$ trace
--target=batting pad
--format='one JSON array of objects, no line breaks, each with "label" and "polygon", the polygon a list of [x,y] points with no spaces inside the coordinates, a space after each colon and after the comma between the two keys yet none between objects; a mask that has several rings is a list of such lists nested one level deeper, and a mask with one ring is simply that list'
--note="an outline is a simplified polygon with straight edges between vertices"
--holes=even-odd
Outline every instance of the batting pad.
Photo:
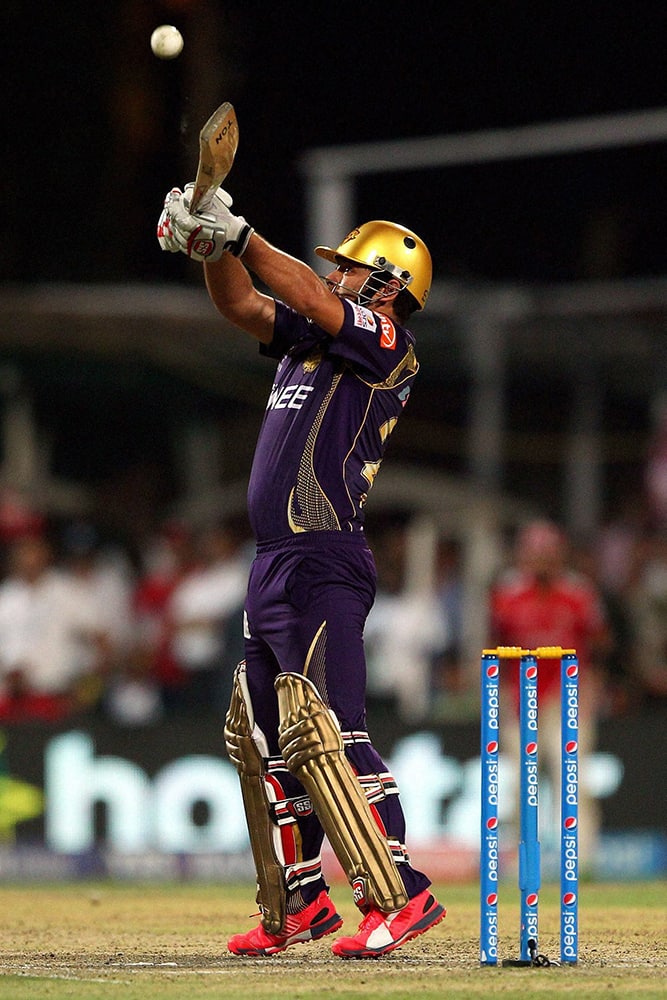
[{"label": "batting pad", "polygon": [[264,739],[263,734],[254,725],[254,716],[247,686],[245,661],[237,666],[234,675],[232,693],[224,730],[227,752],[239,775],[241,789],[258,884],[257,900],[261,913],[261,922],[268,933],[277,934],[283,929],[286,910],[286,890],[283,864],[273,833],[279,829],[271,822],[263,759],[256,741]]},{"label": "batting pad", "polygon": [[289,771],[297,777],[308,793],[327,837],[353,889],[355,903],[362,909],[372,905],[387,912],[401,909],[408,901],[404,886],[386,840],[374,819],[366,797],[345,755],[340,729],[337,722],[322,700],[314,684],[302,675],[285,671],[276,678],[275,685],[278,697],[280,720],[279,745]]}]

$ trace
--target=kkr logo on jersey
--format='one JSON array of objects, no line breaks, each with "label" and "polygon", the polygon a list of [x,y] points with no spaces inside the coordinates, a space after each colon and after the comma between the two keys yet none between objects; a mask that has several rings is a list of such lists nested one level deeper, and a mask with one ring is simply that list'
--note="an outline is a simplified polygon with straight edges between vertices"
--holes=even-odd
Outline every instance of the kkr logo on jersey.
[{"label": "kkr logo on jersey", "polygon": [[303,369],[305,373],[314,372],[322,360],[324,351],[320,348],[317,348],[311,352],[303,363]]},{"label": "kkr logo on jersey", "polygon": [[301,409],[309,394],[314,391],[314,386],[294,384],[295,385],[281,386],[274,385],[269,397],[267,405],[267,410],[290,409]]}]

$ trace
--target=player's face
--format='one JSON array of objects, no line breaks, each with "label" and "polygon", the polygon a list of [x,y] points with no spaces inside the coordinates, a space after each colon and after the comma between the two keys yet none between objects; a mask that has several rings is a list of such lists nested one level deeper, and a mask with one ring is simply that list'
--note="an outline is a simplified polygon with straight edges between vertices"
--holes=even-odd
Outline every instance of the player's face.
[{"label": "player's face", "polygon": [[368,300],[368,294],[361,300],[361,293],[373,269],[349,262],[340,261],[335,268],[325,279],[332,292],[342,298],[348,298],[358,302]]}]

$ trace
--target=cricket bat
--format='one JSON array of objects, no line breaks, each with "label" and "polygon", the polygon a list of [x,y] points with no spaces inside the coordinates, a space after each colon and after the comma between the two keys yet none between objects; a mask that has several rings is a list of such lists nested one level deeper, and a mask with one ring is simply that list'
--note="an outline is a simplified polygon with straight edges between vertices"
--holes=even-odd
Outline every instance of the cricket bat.
[{"label": "cricket bat", "polygon": [[213,113],[201,130],[199,139],[200,153],[194,189],[189,212],[204,211],[210,203],[216,191],[228,174],[234,161],[239,139],[238,125],[235,110],[229,102],[224,102]]}]

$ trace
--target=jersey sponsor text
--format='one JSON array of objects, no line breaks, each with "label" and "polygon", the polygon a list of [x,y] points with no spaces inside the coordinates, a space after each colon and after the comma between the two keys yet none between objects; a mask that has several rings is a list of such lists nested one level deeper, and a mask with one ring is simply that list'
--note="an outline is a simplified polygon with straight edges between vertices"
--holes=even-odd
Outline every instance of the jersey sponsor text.
[{"label": "jersey sponsor text", "polygon": [[304,385],[294,384],[286,386],[274,386],[270,394],[267,405],[267,409],[273,410],[282,409],[301,409],[309,394],[313,392],[314,387],[311,385]]},{"label": "jersey sponsor text", "polygon": [[377,321],[375,316],[372,311],[355,303],[351,303],[354,320],[354,325],[362,329],[373,330],[377,330]]}]

